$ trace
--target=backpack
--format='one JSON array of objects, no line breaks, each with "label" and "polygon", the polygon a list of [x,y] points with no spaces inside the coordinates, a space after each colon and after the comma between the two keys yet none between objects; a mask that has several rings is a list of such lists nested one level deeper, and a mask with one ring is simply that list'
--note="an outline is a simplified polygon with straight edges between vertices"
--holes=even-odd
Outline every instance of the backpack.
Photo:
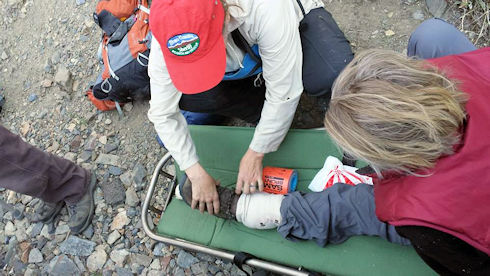
[{"label": "backpack", "polygon": [[98,53],[99,59],[103,65],[103,70],[87,94],[92,103],[100,110],[110,110],[119,107],[119,103],[125,103],[134,100],[144,100],[150,98],[150,82],[147,70],[151,40],[151,34],[149,30],[149,6],[147,0],[99,0],[93,15],[95,22],[103,31]]}]

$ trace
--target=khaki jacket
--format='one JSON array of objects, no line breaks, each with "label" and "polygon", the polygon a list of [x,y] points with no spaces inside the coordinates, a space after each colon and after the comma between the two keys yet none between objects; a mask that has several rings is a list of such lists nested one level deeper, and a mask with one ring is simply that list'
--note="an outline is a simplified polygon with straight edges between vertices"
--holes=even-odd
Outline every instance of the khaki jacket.
[{"label": "khaki jacket", "polygon": [[[235,71],[240,67],[244,54],[233,42],[230,33],[237,27],[250,45],[258,44],[263,67],[263,75],[266,87],[266,97],[260,119],[249,147],[256,152],[267,153],[276,151],[283,140],[292,122],[303,89],[302,78],[302,51],[299,30],[299,23],[303,18],[303,14],[296,0],[227,0],[231,17],[230,21],[225,27],[225,40],[227,52],[227,72]],[[175,88],[168,73],[160,46],[156,39],[152,39],[151,51],[148,70],[151,84],[151,97],[148,115],[162,141],[179,165],[181,169],[185,170],[199,161],[194,144],[190,136],[187,124],[179,109],[179,103],[182,93]],[[324,6],[321,0],[301,0],[304,9],[306,14],[312,9]]]}]

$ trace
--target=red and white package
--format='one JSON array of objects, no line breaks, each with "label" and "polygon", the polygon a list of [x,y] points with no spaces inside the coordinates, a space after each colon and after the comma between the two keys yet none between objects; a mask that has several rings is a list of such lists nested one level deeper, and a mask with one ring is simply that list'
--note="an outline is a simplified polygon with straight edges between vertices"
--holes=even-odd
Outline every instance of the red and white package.
[{"label": "red and white package", "polygon": [[357,168],[345,165],[343,165],[341,161],[335,157],[329,156],[326,160],[323,167],[315,176],[308,187],[311,191],[316,192],[320,192],[330,187],[336,183],[343,183],[351,185],[356,185],[361,183],[370,184],[372,185],[372,178],[368,176],[362,175],[355,172]]}]

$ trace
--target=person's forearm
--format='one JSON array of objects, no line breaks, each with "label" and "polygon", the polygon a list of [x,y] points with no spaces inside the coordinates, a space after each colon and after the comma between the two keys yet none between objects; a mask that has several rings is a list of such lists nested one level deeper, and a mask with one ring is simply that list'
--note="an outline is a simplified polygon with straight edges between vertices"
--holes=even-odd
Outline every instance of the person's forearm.
[{"label": "person's forearm", "polygon": [[258,153],[267,153],[276,151],[284,139],[291,125],[295,112],[297,106],[299,102],[300,94],[296,98],[290,99],[284,102],[276,103],[265,102],[264,105],[261,118],[256,128],[253,139],[250,144],[249,148]]},{"label": "person's forearm", "polygon": [[155,127],[157,133],[172,156],[183,170],[188,168],[198,162],[198,159],[194,145],[189,133],[186,120],[180,112],[179,105],[181,94],[174,86],[167,71],[160,47],[156,39],[153,39],[148,68],[148,73],[150,77],[151,93],[150,108],[148,112],[148,117]]},{"label": "person's forearm", "polygon": [[189,168],[185,169],[185,171],[191,182],[195,182],[206,174],[207,174],[205,170],[200,164],[201,163],[197,162],[196,163],[190,166]]}]

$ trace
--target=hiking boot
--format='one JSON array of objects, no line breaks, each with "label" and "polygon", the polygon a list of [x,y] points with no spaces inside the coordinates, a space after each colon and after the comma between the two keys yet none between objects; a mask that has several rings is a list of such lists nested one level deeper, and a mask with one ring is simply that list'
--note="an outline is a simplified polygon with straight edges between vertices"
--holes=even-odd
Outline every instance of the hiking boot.
[{"label": "hiking boot", "polygon": [[[237,203],[240,196],[236,194],[234,190],[226,188],[220,186],[216,186],[219,198],[220,206],[219,213],[214,215],[224,219],[235,219],[235,215]],[[191,206],[192,200],[192,184],[186,174],[183,178],[176,189],[176,197],[183,200],[187,205]]]},{"label": "hiking boot", "polygon": [[42,222],[46,224],[47,224],[51,223],[54,219],[60,212],[65,203],[64,201],[61,201],[57,203],[53,203],[45,202],[41,200],[39,200],[39,204],[38,202],[34,207],[34,211],[30,218],[30,221],[34,223],[38,222]]},{"label": "hiking boot", "polygon": [[94,212],[95,206],[94,199],[93,195],[95,190],[97,181],[95,173],[92,173],[90,183],[86,193],[79,202],[73,205],[67,205],[67,208],[69,216],[69,220],[68,224],[70,228],[72,233],[77,234],[85,230],[91,222]]}]

